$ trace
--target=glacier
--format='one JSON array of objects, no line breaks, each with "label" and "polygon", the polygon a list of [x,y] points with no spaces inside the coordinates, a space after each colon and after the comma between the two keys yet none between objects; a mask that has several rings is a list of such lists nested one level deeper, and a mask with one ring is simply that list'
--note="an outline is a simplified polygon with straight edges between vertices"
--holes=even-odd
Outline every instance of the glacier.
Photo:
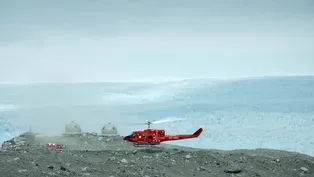
[{"label": "glacier", "polygon": [[314,156],[314,76],[291,76],[287,77],[269,77],[222,80],[216,79],[190,79],[160,83],[107,83],[29,84],[0,85],[0,143],[28,130],[30,125],[34,131],[49,134],[55,134],[62,133],[66,124],[70,121],[75,121],[79,123],[84,131],[95,132],[99,133],[103,124],[110,122],[116,124],[121,135],[125,135],[135,130],[147,128],[144,126],[132,125],[128,123],[157,120],[166,117],[183,118],[187,121],[165,124],[153,125],[152,128],[162,128],[169,134],[192,133],[200,127],[204,127],[204,133],[197,139],[169,142],[172,144],[202,148],[230,150],[235,149],[269,148],[300,152]]}]

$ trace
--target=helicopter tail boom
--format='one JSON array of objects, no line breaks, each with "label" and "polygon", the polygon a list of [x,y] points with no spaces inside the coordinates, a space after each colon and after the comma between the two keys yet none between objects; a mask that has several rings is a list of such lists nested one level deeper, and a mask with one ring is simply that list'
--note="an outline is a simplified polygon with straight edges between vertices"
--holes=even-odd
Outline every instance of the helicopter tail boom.
[{"label": "helicopter tail boom", "polygon": [[201,128],[199,129],[195,132],[195,133],[187,135],[166,135],[163,139],[162,141],[169,141],[180,140],[185,139],[198,138],[202,132],[204,130]]}]

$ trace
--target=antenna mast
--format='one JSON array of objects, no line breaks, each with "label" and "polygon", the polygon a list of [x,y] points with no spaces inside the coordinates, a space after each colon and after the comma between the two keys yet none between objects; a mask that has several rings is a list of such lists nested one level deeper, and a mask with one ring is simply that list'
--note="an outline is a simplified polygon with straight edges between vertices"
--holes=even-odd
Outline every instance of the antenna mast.
[{"label": "antenna mast", "polygon": [[148,129],[150,129],[150,125],[153,124],[149,121],[147,122],[148,126]]}]

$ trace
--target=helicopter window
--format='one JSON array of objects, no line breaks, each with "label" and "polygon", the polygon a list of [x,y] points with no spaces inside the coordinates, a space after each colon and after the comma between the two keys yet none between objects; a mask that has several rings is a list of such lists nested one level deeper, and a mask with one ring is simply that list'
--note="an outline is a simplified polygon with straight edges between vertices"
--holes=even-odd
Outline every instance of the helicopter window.
[{"label": "helicopter window", "polygon": [[136,136],[133,132],[130,136],[129,134],[129,137],[135,137]]}]

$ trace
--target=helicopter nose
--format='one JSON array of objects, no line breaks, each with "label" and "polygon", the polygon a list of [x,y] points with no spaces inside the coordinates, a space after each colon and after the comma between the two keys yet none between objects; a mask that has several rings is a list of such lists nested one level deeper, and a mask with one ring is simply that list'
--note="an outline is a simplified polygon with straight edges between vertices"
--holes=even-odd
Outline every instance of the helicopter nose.
[{"label": "helicopter nose", "polygon": [[125,140],[130,140],[130,136],[126,136],[122,139]]}]

